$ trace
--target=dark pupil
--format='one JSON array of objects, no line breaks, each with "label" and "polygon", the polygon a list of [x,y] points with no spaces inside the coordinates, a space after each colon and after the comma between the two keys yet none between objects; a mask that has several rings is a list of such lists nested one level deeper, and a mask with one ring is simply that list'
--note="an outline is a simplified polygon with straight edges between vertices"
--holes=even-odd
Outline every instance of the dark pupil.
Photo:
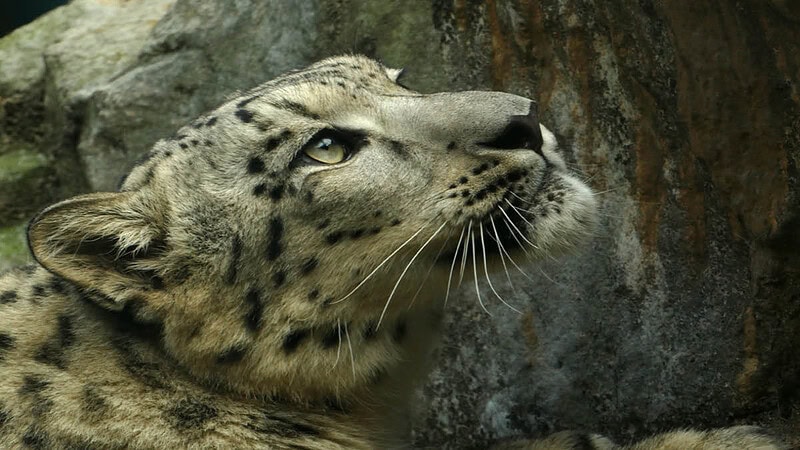
[{"label": "dark pupil", "polygon": [[328,149],[332,144],[333,146],[333,140],[330,138],[321,138],[317,145],[317,148],[324,149]]}]

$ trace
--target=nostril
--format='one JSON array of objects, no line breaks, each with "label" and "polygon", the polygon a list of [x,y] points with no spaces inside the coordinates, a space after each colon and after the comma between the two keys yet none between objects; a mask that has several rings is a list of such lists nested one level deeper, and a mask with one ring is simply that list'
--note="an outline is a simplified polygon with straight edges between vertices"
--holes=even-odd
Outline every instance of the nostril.
[{"label": "nostril", "polygon": [[541,155],[542,151],[543,140],[540,128],[536,117],[535,108],[532,103],[531,109],[528,115],[523,115],[511,116],[509,122],[503,130],[493,139],[487,142],[480,143],[484,146],[496,149],[528,149],[533,150]]}]

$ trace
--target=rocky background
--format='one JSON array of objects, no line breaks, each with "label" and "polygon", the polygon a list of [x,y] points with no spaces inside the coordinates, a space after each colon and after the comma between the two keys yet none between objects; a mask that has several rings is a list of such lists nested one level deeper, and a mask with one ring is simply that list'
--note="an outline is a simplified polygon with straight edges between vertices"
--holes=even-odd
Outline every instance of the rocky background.
[{"label": "rocky background", "polygon": [[595,240],[575,255],[525,267],[532,281],[519,273],[501,290],[524,314],[495,305],[485,314],[468,288],[450,305],[448,331],[437,367],[423,392],[429,404],[421,408],[414,444],[439,448],[479,448],[502,437],[536,436],[571,427],[600,432],[622,441],[677,427],[703,427],[742,423],[761,423],[800,446],[800,5],[788,0],[703,2],[635,0],[484,0],[303,0],[76,0],[0,40],[0,270],[29,260],[24,239],[24,224],[41,206],[89,190],[112,190],[130,164],[156,141],[220,102],[233,90],[248,88],[282,72],[335,53],[360,52],[408,69],[406,84],[421,91],[473,89],[503,90],[539,99],[542,121],[558,134],[572,164],[600,194],[604,218]]}]

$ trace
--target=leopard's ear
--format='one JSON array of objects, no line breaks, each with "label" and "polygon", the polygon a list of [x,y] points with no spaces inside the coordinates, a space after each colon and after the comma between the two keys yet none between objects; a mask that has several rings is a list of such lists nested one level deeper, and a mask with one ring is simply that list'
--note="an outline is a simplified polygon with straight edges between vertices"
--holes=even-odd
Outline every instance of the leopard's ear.
[{"label": "leopard's ear", "polygon": [[137,192],[98,193],[79,196],[48,207],[34,218],[28,228],[28,240],[30,248],[37,261],[49,270],[73,282],[91,294],[99,294],[112,309],[121,309],[127,301],[141,294],[143,290],[157,289],[162,284],[154,262],[160,253],[164,252],[164,229],[157,224],[164,222],[153,213],[157,210]]}]

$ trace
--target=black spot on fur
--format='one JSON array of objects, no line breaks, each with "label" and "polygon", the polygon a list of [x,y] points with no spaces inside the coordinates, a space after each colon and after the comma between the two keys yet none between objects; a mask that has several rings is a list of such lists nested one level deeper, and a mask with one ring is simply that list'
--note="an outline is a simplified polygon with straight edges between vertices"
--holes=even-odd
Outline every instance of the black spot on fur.
[{"label": "black spot on fur", "polygon": [[312,257],[304,261],[300,268],[302,275],[307,275],[316,269],[319,262],[316,258]]},{"label": "black spot on fur", "polygon": [[338,345],[343,334],[341,325],[337,325],[333,326],[328,332],[326,332],[321,341],[322,346],[324,349],[328,349]]},{"label": "black spot on fur", "polygon": [[238,267],[239,261],[241,257],[242,247],[242,243],[241,238],[237,235],[235,235],[232,241],[231,248],[231,258],[227,269],[224,278],[225,283],[229,284],[233,284],[236,279],[238,271]]},{"label": "black spot on fur", "polygon": [[95,386],[89,385],[85,385],[83,391],[82,402],[81,407],[84,414],[91,417],[97,417],[103,415],[108,409],[108,405],[106,401]]},{"label": "black spot on fur", "polygon": [[191,142],[190,143],[195,146],[199,144],[199,141],[197,139],[193,139],[189,141]]},{"label": "black spot on fur", "polygon": [[275,186],[271,188],[269,192],[269,196],[273,201],[277,201],[281,199],[283,195],[285,189],[284,185],[280,184]]},{"label": "black spot on fur", "polygon": [[212,117],[208,119],[208,120],[205,124],[206,127],[210,127],[216,124],[217,120],[218,120],[217,117]]},{"label": "black spot on fur", "polygon": [[245,123],[249,123],[253,121],[254,113],[248,110],[244,109],[237,109],[235,113],[235,114],[241,121]]},{"label": "black spot on fur", "polygon": [[0,406],[0,433],[2,433],[3,428],[8,422],[10,418],[9,414],[5,409],[5,408]]},{"label": "black spot on fur", "polygon": [[523,171],[512,171],[512,172],[507,173],[505,178],[508,183],[513,183],[520,180],[524,176],[522,172]]},{"label": "black spot on fur", "polygon": [[45,286],[37,284],[37,285],[33,286],[32,290],[32,294],[37,297],[44,297],[46,294],[46,290]]},{"label": "black spot on fur", "polygon": [[374,339],[377,335],[377,322],[371,320],[365,327],[363,331],[363,335],[364,339],[368,341]]},{"label": "black spot on fur", "polygon": [[350,233],[350,237],[353,239],[357,239],[361,237],[364,234],[365,230],[363,229],[355,229],[357,230],[352,230]]},{"label": "black spot on fur", "polygon": [[375,235],[381,232],[381,227],[374,227],[369,230],[369,232],[371,235]]},{"label": "black spot on fur", "polygon": [[272,278],[276,288],[281,287],[284,283],[286,279],[286,275],[285,271],[281,270],[278,270],[278,271],[274,273]]},{"label": "black spot on fur", "polygon": [[15,348],[16,340],[8,334],[0,332],[0,361],[3,361],[8,350]]},{"label": "black spot on fur", "polygon": [[282,254],[282,244],[281,242],[283,235],[284,228],[282,219],[279,217],[274,217],[270,219],[269,226],[269,240],[267,250],[267,258],[270,262],[275,260]]},{"label": "black spot on fur", "polygon": [[325,236],[325,239],[327,243],[331,245],[335,244],[340,241],[343,235],[343,233],[339,231],[331,233],[330,233]]},{"label": "black spot on fur", "polygon": [[455,149],[456,145],[456,142],[452,141],[448,143],[447,148],[448,151]]},{"label": "black spot on fur", "polygon": [[216,362],[219,364],[232,364],[238,362],[242,360],[248,349],[242,345],[237,345],[227,349],[218,355]]},{"label": "black spot on fur", "polygon": [[256,156],[257,157],[251,157],[248,162],[247,167],[247,172],[251,174],[261,173],[265,170],[265,166],[264,162],[261,158]]},{"label": "black spot on fur", "polygon": [[330,222],[330,220],[328,219],[324,219],[317,227],[318,230],[320,230],[324,229],[329,226]]},{"label": "black spot on fur", "polygon": [[466,184],[468,182],[468,178],[463,176],[459,178],[459,184]]},{"label": "black spot on fur", "polygon": [[307,436],[317,437],[321,435],[320,431],[309,424],[297,421],[297,419],[284,417],[280,416],[276,411],[265,411],[261,417],[253,417],[246,427],[256,432],[271,435],[276,435],[287,438],[297,438]]},{"label": "black spot on fur", "polygon": [[390,223],[391,226],[396,226],[400,224],[401,222],[401,220],[399,219],[393,219]]},{"label": "black spot on fur", "polygon": [[35,450],[44,450],[52,447],[51,445],[49,436],[35,425],[33,425],[27,429],[22,440],[23,444]]},{"label": "black spot on fur", "polygon": [[157,275],[153,274],[149,278],[152,289],[159,290],[163,289],[165,285],[164,282],[163,278]]},{"label": "black spot on fur", "polygon": [[392,337],[397,344],[401,343],[405,337],[407,333],[407,324],[405,320],[401,319],[397,323],[393,332]]},{"label": "black spot on fur", "polygon": [[243,108],[256,99],[260,97],[257,96],[251,96],[237,103],[237,108]]},{"label": "black spot on fur", "polygon": [[267,152],[271,151],[275,149],[291,136],[293,134],[288,130],[283,130],[278,136],[272,137],[268,139],[264,144],[264,148]]},{"label": "black spot on fur", "polygon": [[409,153],[408,149],[406,145],[398,141],[394,140],[390,140],[389,143],[390,148],[392,151],[403,159],[407,159],[409,157]]},{"label": "black spot on fur", "polygon": [[18,298],[17,292],[13,291],[6,291],[1,294],[0,295],[0,304],[4,304],[16,302]]},{"label": "black spot on fur", "polygon": [[134,347],[134,342],[123,335],[112,339],[112,344],[117,353],[120,366],[124,369],[132,376],[146,386],[155,389],[162,389],[167,390],[171,388],[166,380],[164,374],[164,368],[156,362],[146,360]]},{"label": "black spot on fur", "polygon": [[36,361],[57,367],[63,370],[66,366],[65,356],[65,352],[67,348],[74,344],[75,336],[72,324],[69,317],[63,315],[58,317],[58,330],[56,334],[45,342],[39,349],[34,357]]},{"label": "black spot on fur", "polygon": [[319,289],[315,289],[317,288],[313,289],[308,293],[308,299],[311,301],[316,300],[319,296]]},{"label": "black spot on fur", "polygon": [[262,321],[263,307],[260,296],[260,292],[256,289],[250,289],[246,295],[245,302],[248,309],[245,318],[245,322],[246,326],[249,330],[254,332],[260,329]]},{"label": "black spot on fur", "polygon": [[188,145],[184,143],[179,143],[179,147],[182,149],[187,149],[188,147]]},{"label": "black spot on fur", "polygon": [[472,174],[477,176],[489,169],[489,165],[485,163],[479,166],[472,169]]},{"label": "black spot on fur", "polygon": [[267,188],[265,183],[261,183],[257,185],[256,185],[253,190],[253,194],[256,196],[261,196],[265,193]]},{"label": "black spot on fur", "polygon": [[19,392],[20,395],[35,395],[39,394],[50,385],[49,381],[43,379],[39,376],[35,375],[27,375],[23,377],[23,385],[20,387]]},{"label": "black spot on fur", "polygon": [[166,412],[169,421],[174,427],[181,430],[194,429],[200,428],[207,422],[218,416],[218,410],[214,407],[208,404],[193,398],[186,398],[179,401]]},{"label": "black spot on fur", "polygon": [[309,190],[308,192],[307,190],[304,196],[304,201],[309,204],[313,203],[314,197],[313,192]]},{"label": "black spot on fur", "polygon": [[278,138],[272,137],[274,138],[269,138],[265,143],[263,148],[267,151],[271,151],[278,147],[282,141]]},{"label": "black spot on fur", "polygon": [[283,350],[286,354],[290,354],[296,351],[299,346],[308,337],[310,333],[308,329],[298,329],[290,331],[284,338],[282,345]]},{"label": "black spot on fur", "polygon": [[54,277],[50,279],[50,288],[54,292],[58,294],[64,294],[67,290],[66,282],[63,279],[56,276],[52,276]]}]

